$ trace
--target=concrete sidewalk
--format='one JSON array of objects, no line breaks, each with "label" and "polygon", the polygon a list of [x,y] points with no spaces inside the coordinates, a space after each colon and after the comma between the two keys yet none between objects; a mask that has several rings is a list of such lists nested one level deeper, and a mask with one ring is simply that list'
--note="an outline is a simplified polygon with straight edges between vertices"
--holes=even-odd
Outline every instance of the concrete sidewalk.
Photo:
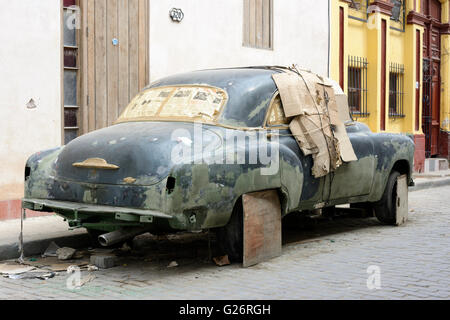
[{"label": "concrete sidewalk", "polygon": [[[68,224],[59,216],[54,215],[50,216],[27,218],[24,222],[24,248],[26,256],[38,255],[44,252],[48,245],[53,241],[61,247],[66,246],[74,248],[80,248],[89,246],[90,242],[89,237],[85,229],[68,230]],[[6,221],[0,221],[0,261],[10,259],[14,259],[19,257],[18,248],[18,240],[20,232],[20,220],[10,220]],[[409,188],[410,192],[450,185],[450,172],[445,172],[438,175],[433,176],[421,174],[416,174],[414,178],[416,185]]]},{"label": "concrete sidewalk", "polygon": [[[24,248],[25,256],[41,255],[52,241],[61,247],[67,246],[74,248],[80,248],[89,246],[89,237],[85,229],[79,229],[70,231],[67,223],[60,216],[52,215],[54,216],[35,217],[24,220]],[[19,240],[21,221],[19,220],[0,221],[0,261],[10,259],[14,259],[19,257]]]},{"label": "concrete sidewalk", "polygon": [[416,186],[408,188],[410,192],[417,191],[425,189],[439,187],[443,186],[450,185],[450,169],[445,171],[439,171],[435,173],[421,174],[416,174],[418,173],[413,174],[413,178]]}]

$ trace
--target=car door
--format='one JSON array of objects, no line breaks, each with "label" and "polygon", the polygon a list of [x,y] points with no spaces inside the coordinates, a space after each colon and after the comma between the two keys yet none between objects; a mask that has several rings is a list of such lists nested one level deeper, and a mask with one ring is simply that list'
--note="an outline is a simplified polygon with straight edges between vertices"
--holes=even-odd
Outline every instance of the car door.
[{"label": "car door", "polygon": [[346,126],[347,132],[358,160],[348,163],[344,163],[333,173],[329,173],[329,180],[331,184],[329,199],[334,200],[366,195],[370,193],[372,186],[377,159],[374,153],[374,146],[370,129],[366,126],[357,122],[352,122]]}]

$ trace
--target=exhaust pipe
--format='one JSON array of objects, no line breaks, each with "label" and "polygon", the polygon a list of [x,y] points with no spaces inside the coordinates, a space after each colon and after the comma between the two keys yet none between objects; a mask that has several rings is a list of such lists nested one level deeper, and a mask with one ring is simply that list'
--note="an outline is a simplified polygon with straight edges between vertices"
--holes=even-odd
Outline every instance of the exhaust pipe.
[{"label": "exhaust pipe", "polygon": [[105,247],[113,245],[127,240],[144,233],[148,231],[148,229],[142,228],[127,228],[125,229],[121,229],[108,233],[98,236],[98,240],[101,245]]}]

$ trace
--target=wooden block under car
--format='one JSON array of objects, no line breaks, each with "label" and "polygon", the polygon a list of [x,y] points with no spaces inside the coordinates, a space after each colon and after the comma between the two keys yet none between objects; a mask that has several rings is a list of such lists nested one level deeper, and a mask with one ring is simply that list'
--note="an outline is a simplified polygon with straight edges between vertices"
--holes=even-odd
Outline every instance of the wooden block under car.
[{"label": "wooden block under car", "polygon": [[282,251],[281,226],[281,207],[277,191],[272,190],[247,194],[243,196],[243,220],[244,231],[243,240],[244,244],[243,257],[243,266],[248,267],[281,255]]},{"label": "wooden block under car", "polygon": [[408,192],[407,179],[407,175],[403,175],[397,178],[397,195],[396,204],[397,208],[396,209],[396,225],[399,226],[407,222],[408,216]]}]

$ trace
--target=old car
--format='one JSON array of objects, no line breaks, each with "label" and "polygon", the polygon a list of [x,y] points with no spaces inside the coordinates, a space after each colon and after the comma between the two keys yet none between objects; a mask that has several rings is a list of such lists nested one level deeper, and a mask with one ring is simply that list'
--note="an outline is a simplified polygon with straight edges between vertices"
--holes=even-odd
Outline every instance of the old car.
[{"label": "old car", "polygon": [[[279,198],[282,216],[349,203],[373,209],[377,218],[383,223],[394,224],[396,212],[396,183],[399,175],[406,175],[409,186],[413,184],[412,175],[414,144],[408,136],[385,133],[373,133],[365,124],[353,121],[346,109],[345,127],[358,161],[343,163],[336,171],[317,179],[311,174],[312,156],[305,156],[291,133],[273,77],[281,69],[269,67],[248,67],[197,71],[168,77],[154,82],[133,99],[114,125],[81,136],[62,147],[37,153],[29,158],[26,164],[24,208],[37,211],[54,212],[67,219],[70,228],[85,228],[103,245],[110,245],[148,231],[154,233],[213,230],[232,260],[239,260],[242,255],[243,232],[242,211],[242,198],[244,194],[275,189]],[[344,95],[337,85],[335,93]]]}]

